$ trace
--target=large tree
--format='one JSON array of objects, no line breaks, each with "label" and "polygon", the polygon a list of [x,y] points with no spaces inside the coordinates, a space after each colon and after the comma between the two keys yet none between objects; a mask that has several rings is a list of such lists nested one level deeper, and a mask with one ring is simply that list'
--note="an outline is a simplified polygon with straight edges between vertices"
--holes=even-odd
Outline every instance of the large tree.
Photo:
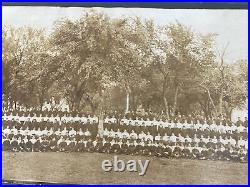
[{"label": "large tree", "polygon": [[119,19],[110,19],[107,15],[93,11],[89,11],[81,19],[74,21],[65,20],[60,22],[56,25],[55,29],[51,36],[51,42],[53,45],[53,52],[57,58],[51,63],[56,67],[53,76],[57,77],[59,87],[64,86],[65,94],[71,102],[72,109],[79,110],[82,100],[91,107],[93,113],[97,108],[102,99],[103,92],[108,89],[113,85],[119,85],[124,88],[128,96],[131,91],[131,85],[135,85],[135,80],[139,80],[139,71],[145,55],[143,49],[143,45],[145,45],[145,37],[142,32],[144,31],[143,25],[139,19],[129,19],[125,18]]},{"label": "large tree", "polygon": [[2,39],[3,51],[2,57],[3,63],[3,82],[4,80],[3,89],[3,93],[5,97],[5,101],[16,107],[17,102],[24,104],[29,105],[33,102],[31,98],[35,99],[34,94],[34,85],[29,80],[29,74],[32,70],[32,68],[36,65],[37,61],[37,57],[41,50],[44,46],[43,45],[45,38],[44,31],[42,30],[33,29],[29,27],[22,27],[18,28],[6,27],[3,31],[3,41]]}]

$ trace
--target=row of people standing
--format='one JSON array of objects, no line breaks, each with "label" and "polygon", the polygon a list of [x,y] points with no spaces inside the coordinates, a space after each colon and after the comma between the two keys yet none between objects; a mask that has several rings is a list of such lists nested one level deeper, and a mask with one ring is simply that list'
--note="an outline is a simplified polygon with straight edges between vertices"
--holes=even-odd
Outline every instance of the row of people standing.
[{"label": "row of people standing", "polygon": [[150,134],[155,136],[159,133],[162,135],[166,133],[172,133],[172,132],[176,134],[180,133],[189,134],[195,134],[193,133],[200,134],[214,136],[225,135],[223,134],[234,136],[240,136],[247,137],[248,129],[240,125],[239,127],[234,126],[234,127],[213,124],[211,125],[206,124],[204,125],[200,124],[176,123],[169,123],[167,122],[163,123],[159,123],[156,125],[152,124],[146,125],[143,123],[140,124],[136,123],[133,125],[130,123],[122,123],[124,122],[117,123],[113,123],[109,121],[108,123],[104,123],[104,129],[112,130],[117,131],[118,129],[121,131],[127,130],[130,133],[132,130],[139,134],[142,131],[146,132],[150,132]]},{"label": "row of people standing", "polygon": [[220,136],[215,136],[211,137],[208,135],[202,135],[194,134],[190,136],[189,134],[182,134],[184,133],[174,134],[173,132],[168,134],[166,133],[162,135],[158,133],[155,137],[149,132],[145,132],[141,131],[139,134],[132,130],[130,133],[127,130],[121,131],[120,130],[116,131],[105,129],[103,133],[103,136],[107,138],[115,138],[133,140],[155,141],[160,141],[169,142],[174,144],[179,143],[188,144],[186,143],[195,144],[199,144],[197,145],[201,146],[204,144],[210,144],[210,145],[214,144],[219,144],[224,146],[239,147],[248,150],[248,139],[243,139],[242,135],[238,137],[226,136],[228,135]]}]

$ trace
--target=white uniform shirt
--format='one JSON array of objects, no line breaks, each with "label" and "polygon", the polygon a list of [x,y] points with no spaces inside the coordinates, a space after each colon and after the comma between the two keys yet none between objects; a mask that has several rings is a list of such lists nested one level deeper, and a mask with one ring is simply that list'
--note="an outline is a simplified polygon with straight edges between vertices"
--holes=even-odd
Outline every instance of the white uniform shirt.
[{"label": "white uniform shirt", "polygon": [[[116,123],[117,121],[118,120],[114,117],[113,117],[109,120],[113,123]],[[97,121],[99,119],[94,119]]]},{"label": "white uniform shirt", "polygon": [[161,137],[162,136],[159,135],[155,136],[155,140],[158,141],[162,140],[161,139]]},{"label": "white uniform shirt", "polygon": [[63,129],[61,132],[61,135],[65,136],[65,135],[69,134],[68,133],[67,129]]},{"label": "white uniform shirt", "polygon": [[104,119],[104,123],[108,123],[112,121],[111,120],[108,116]]},{"label": "white uniform shirt", "polygon": [[69,131],[69,136],[75,136],[76,135],[76,131],[73,129]]},{"label": "white uniform shirt", "polygon": [[145,121],[145,125],[148,126],[150,126],[152,122],[148,119],[149,120]]},{"label": "white uniform shirt", "polygon": [[199,130],[200,126],[199,124],[194,124],[193,127],[194,130]]},{"label": "white uniform shirt", "polygon": [[178,123],[176,125],[178,129],[182,129],[184,126],[185,125],[180,122],[176,122]]},{"label": "white uniform shirt", "polygon": [[146,140],[150,140],[153,141],[153,136],[152,135],[148,135],[144,138],[146,138]]},{"label": "white uniform shirt", "polygon": [[203,131],[209,129],[209,125],[207,123],[203,123],[205,124],[201,125],[201,130]]},{"label": "white uniform shirt", "polygon": [[65,141],[68,146],[71,142],[70,140],[69,140],[67,140]]},{"label": "white uniform shirt", "polygon": [[59,130],[55,131],[55,135],[59,136],[60,134],[61,136],[61,131],[58,129]]},{"label": "white uniform shirt", "polygon": [[233,132],[237,130],[237,126],[234,124],[232,124],[231,129]]},{"label": "white uniform shirt", "polygon": [[128,124],[128,120],[125,118],[123,118],[122,120],[121,118],[121,122],[125,124]]},{"label": "white uniform shirt", "polygon": [[190,129],[191,128],[191,124],[187,123],[187,122],[186,120],[183,124],[183,127],[181,128],[186,129]]},{"label": "white uniform shirt", "polygon": [[18,134],[18,130],[16,128],[12,128],[14,129],[11,129],[11,133],[14,135],[17,135]]},{"label": "white uniform shirt", "polygon": [[184,143],[185,142],[185,138],[182,136],[178,136],[178,141]]},{"label": "white uniform shirt", "polygon": [[77,116],[76,115],[73,119],[74,122],[77,122],[81,120],[81,117]]},{"label": "white uniform shirt", "polygon": [[157,126],[161,123],[158,121],[154,120],[153,123],[154,126]]},{"label": "white uniform shirt", "polygon": [[[109,134],[109,132],[106,128],[103,132],[104,137],[105,136],[108,136]],[[79,134],[80,136],[80,131]]]},{"label": "white uniform shirt", "polygon": [[129,133],[126,131],[122,133],[122,136],[126,138],[129,138]]},{"label": "white uniform shirt", "polygon": [[133,131],[130,135],[130,138],[133,139],[137,139],[138,137],[138,135],[134,132]]},{"label": "white uniform shirt", "polygon": [[237,130],[240,134],[240,132],[244,132],[245,128],[244,126],[240,125],[238,128],[237,126]]},{"label": "white uniform shirt", "polygon": [[215,136],[212,140],[213,143],[216,144],[218,142],[216,137]]},{"label": "white uniform shirt", "polygon": [[34,144],[38,141],[37,140],[33,138],[29,140],[31,141],[30,142],[33,144]]},{"label": "white uniform shirt", "polygon": [[248,150],[248,140],[245,140],[245,149]]},{"label": "white uniform shirt", "polygon": [[170,138],[168,137],[170,136],[164,135],[163,138],[164,141],[169,141]]},{"label": "white uniform shirt", "polygon": [[85,136],[91,136],[91,135],[90,131],[86,131],[85,134]]},{"label": "white uniform shirt", "polygon": [[170,126],[168,122],[162,122],[161,127],[165,128],[169,128]]},{"label": "white uniform shirt", "polygon": [[185,141],[189,142],[190,144],[192,141],[192,140],[188,135],[185,139]]},{"label": "white uniform shirt", "polygon": [[146,134],[144,133],[140,133],[139,135],[139,139],[144,139],[146,136]]},{"label": "white uniform shirt", "polygon": [[[97,124],[98,120],[98,117],[94,115],[92,118],[92,122],[94,122],[94,120]],[[112,122],[114,123],[115,122],[114,119],[117,120],[115,118],[111,118]]]},{"label": "white uniform shirt", "polygon": [[216,131],[217,129],[217,125],[214,123],[212,123],[209,127],[210,130],[212,131]]},{"label": "white uniform shirt", "polygon": [[19,119],[20,122],[22,122],[26,121],[26,117],[25,116],[21,116]]},{"label": "white uniform shirt", "polygon": [[120,131],[116,131],[115,134],[115,136],[119,137],[117,138],[122,138],[122,133]]},{"label": "white uniform shirt", "polygon": [[175,135],[171,135],[169,139],[171,142],[176,142],[176,138],[177,139]]},{"label": "white uniform shirt", "polygon": [[227,132],[231,133],[232,131],[231,127],[227,124],[226,124],[225,128],[226,132]]},{"label": "white uniform shirt", "polygon": [[223,144],[226,145],[229,143],[229,139],[225,138],[223,141]]},{"label": "white uniform shirt", "polygon": [[241,146],[245,146],[245,141],[243,139],[239,139],[237,143],[237,144],[240,148]]},{"label": "white uniform shirt", "polygon": [[221,133],[225,133],[226,131],[225,127],[221,122],[219,126],[218,126],[220,134]]},{"label": "white uniform shirt", "polygon": [[9,135],[11,132],[12,131],[8,128],[7,128],[3,130],[4,134]]},{"label": "white uniform shirt", "polygon": [[61,117],[61,121],[65,121],[68,122],[68,117],[66,117],[65,115]]},{"label": "white uniform shirt", "polygon": [[197,130],[202,128],[202,125],[199,121],[196,125]]},{"label": "white uniform shirt", "polygon": [[5,113],[2,117],[2,120],[7,121],[8,119],[8,117]]},{"label": "white uniform shirt", "polygon": [[229,141],[230,144],[234,146],[236,146],[236,140],[232,138],[230,138]]},{"label": "white uniform shirt", "polygon": [[82,123],[87,123],[87,118],[85,117],[81,117],[80,120]]},{"label": "white uniform shirt", "polygon": [[197,143],[201,142],[200,141],[200,139],[196,137],[194,137],[193,141]]},{"label": "white uniform shirt", "polygon": [[173,122],[172,121],[169,125],[170,128],[175,128],[176,126],[177,125]]},{"label": "white uniform shirt", "polygon": [[116,133],[111,129],[111,131],[109,131],[109,135],[107,136],[112,137],[114,138]]}]

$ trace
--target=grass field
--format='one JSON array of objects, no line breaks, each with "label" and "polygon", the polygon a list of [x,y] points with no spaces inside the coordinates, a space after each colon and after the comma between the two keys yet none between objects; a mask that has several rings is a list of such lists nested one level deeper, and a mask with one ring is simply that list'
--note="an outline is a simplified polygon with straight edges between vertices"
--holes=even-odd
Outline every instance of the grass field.
[{"label": "grass field", "polygon": [[168,159],[148,157],[134,156],[118,155],[118,158],[126,161],[133,159],[150,160],[150,162],[146,174],[143,176],[139,176],[138,172],[113,172],[104,172],[101,167],[102,161],[108,159],[113,161],[113,155],[94,153],[24,153],[22,152],[18,153],[2,152],[2,175],[4,180],[34,181],[53,182],[60,183],[105,184],[109,183],[116,184],[153,184],[220,184],[247,184],[247,163],[235,163],[223,161],[217,161],[174,159]]}]

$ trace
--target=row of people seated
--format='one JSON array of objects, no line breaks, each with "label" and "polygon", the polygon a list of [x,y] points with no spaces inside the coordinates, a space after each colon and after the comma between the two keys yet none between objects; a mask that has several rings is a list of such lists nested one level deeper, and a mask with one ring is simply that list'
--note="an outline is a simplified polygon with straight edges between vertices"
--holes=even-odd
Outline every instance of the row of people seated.
[{"label": "row of people seated", "polygon": [[180,124],[170,123],[166,125],[162,125],[154,126],[155,125],[150,126],[138,125],[140,124],[133,125],[121,123],[119,124],[114,124],[110,122],[108,123],[104,123],[104,129],[108,129],[109,130],[114,129],[112,130],[117,131],[118,129],[122,131],[126,129],[127,131],[131,132],[132,130],[138,133],[142,131],[146,132],[149,131],[151,135],[155,135],[158,133],[164,134],[165,133],[173,132],[177,133],[182,132],[191,133],[204,134],[208,135],[233,134],[240,134],[243,136],[247,136],[247,131],[249,130],[241,125],[239,127],[233,128],[225,126],[218,126],[214,124],[210,125],[200,125],[194,124],[192,125],[188,124],[188,126],[183,126],[185,125],[180,126]]},{"label": "row of people seated", "polygon": [[31,129],[26,128],[22,128],[19,130],[18,130],[14,128],[13,129],[5,128],[7,129],[2,129],[2,137],[15,136],[36,136],[40,137],[45,136],[63,136],[78,137],[87,136],[96,137],[98,133],[97,129],[93,130],[94,129],[90,130],[88,128],[84,129],[81,128],[77,131],[76,132],[73,128],[69,129],[63,128],[65,129],[59,129],[61,128],[55,129],[52,128],[48,129],[46,128],[42,130],[40,128],[36,129],[35,128],[30,130]]},{"label": "row of people seated", "polygon": [[207,136],[194,134],[191,136],[188,134],[180,133],[175,135],[174,133],[170,134],[164,133],[166,134],[162,135],[159,133],[155,136],[151,135],[150,132],[146,132],[141,131],[141,133],[136,133],[132,130],[131,134],[125,130],[122,132],[118,130],[118,131],[109,130],[105,129],[103,132],[103,137],[110,138],[129,139],[136,140],[155,141],[159,141],[170,142],[173,144],[181,143],[188,144],[186,143],[196,144],[196,142],[200,146],[204,144],[208,144],[212,145],[219,144],[226,145],[234,147],[240,147],[246,149],[248,149],[248,143],[247,138],[245,139],[244,140],[242,136],[239,137],[226,136],[216,136],[210,137],[209,135]]},{"label": "row of people seated", "polygon": [[5,137],[10,136],[8,135],[21,136],[49,136],[53,135],[60,136],[71,136],[69,137],[76,136],[85,136],[83,135],[89,136],[93,136],[93,137],[97,136],[98,132],[98,128],[97,124],[96,126],[90,125],[92,126],[85,126],[78,128],[80,129],[75,129],[71,127],[59,127],[61,128],[52,127],[48,128],[48,127],[43,128],[37,127],[30,128],[28,127],[22,127],[18,129],[14,126],[10,127],[8,125],[5,129],[2,125],[2,136]]},{"label": "row of people seated", "polygon": [[213,148],[209,148],[204,145],[200,147],[196,145],[186,144],[171,145],[167,142],[156,142],[140,140],[111,139],[100,138],[98,137],[95,138],[85,137],[79,140],[73,137],[65,137],[61,136],[55,137],[41,137],[35,138],[34,136],[30,138],[24,137],[25,138],[13,136],[11,139],[5,138],[2,139],[2,147],[4,151],[13,151],[17,152],[20,151],[29,152],[27,151],[36,152],[47,152],[51,151],[56,152],[62,151],[63,152],[88,152],[111,153],[133,155],[153,156],[171,158],[207,159],[214,160],[226,160],[243,161],[247,161],[247,151],[243,149],[239,148],[225,147],[220,145]]},{"label": "row of people seated", "polygon": [[8,127],[10,129],[15,128],[18,130],[20,130],[22,128],[35,129],[33,128],[37,129],[39,128],[43,130],[46,128],[50,128],[57,129],[59,128],[62,129],[66,127],[67,129],[74,128],[75,130],[79,130],[80,128],[84,129],[89,128],[87,129],[92,129],[94,130],[98,128],[98,123],[92,123],[92,124],[88,122],[88,123],[70,122],[57,123],[45,122],[25,122],[7,121],[3,121],[2,124],[2,128],[6,128]]},{"label": "row of people seated", "polygon": [[25,114],[19,115],[18,113],[14,115],[12,113],[8,114],[4,113],[2,117],[2,121],[12,121],[12,120],[20,122],[25,122],[29,121],[36,122],[44,122],[42,121],[50,122],[54,123],[63,121],[66,122],[77,122],[88,123],[86,122],[94,123],[98,122],[98,117],[94,115],[93,116],[89,115],[85,116],[86,115],[80,115],[76,114],[74,117],[72,114],[65,114],[62,116],[56,115],[54,116],[53,114],[49,115],[48,114],[42,115],[41,113],[38,117],[36,114],[30,115],[29,113],[26,117]]}]

